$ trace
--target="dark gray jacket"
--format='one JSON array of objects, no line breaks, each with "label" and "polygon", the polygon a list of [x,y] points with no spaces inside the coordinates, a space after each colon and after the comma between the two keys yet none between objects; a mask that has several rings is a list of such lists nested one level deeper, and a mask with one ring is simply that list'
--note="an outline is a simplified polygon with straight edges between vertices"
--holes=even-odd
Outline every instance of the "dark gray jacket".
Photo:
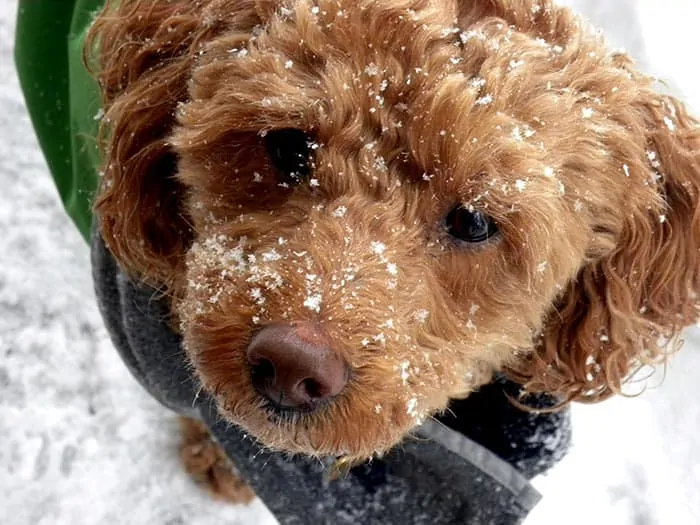
[{"label": "dark gray jacket", "polygon": [[[251,486],[283,525],[417,525],[421,524],[510,525],[521,523],[541,497],[527,480],[548,469],[564,455],[570,440],[569,412],[538,415],[517,409],[506,399],[506,393],[516,394],[518,386],[499,379],[464,400],[451,404],[451,415],[424,424],[416,433],[418,438],[407,439],[381,459],[353,469],[345,478],[328,481],[327,473],[333,457],[326,462],[264,451],[254,439],[221,419],[213,402],[205,395],[196,396],[197,386],[188,369],[179,338],[168,326],[168,309],[152,290],[132,281],[122,273],[100,238],[95,234],[92,244],[93,277],[99,306],[114,344],[135,377],[159,402],[176,412],[203,420]],[[552,399],[539,397],[529,400],[537,407],[551,406]]]}]

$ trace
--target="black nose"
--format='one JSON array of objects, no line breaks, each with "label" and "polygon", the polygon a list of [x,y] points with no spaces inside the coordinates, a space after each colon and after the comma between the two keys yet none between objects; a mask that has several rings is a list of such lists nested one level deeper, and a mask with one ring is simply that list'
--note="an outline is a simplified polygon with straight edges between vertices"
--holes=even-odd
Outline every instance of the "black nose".
[{"label": "black nose", "polygon": [[247,359],[251,367],[252,381],[255,389],[273,403],[275,407],[308,411],[316,408],[324,402],[340,394],[347,383],[348,367],[340,356],[332,349],[328,337],[317,327],[309,323],[300,323],[293,325],[270,325],[265,327],[254,336],[247,349]]}]

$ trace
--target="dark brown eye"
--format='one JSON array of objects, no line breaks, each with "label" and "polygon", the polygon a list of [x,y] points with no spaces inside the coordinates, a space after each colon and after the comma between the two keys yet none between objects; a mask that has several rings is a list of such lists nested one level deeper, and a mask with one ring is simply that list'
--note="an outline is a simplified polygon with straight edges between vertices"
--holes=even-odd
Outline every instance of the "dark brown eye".
[{"label": "dark brown eye", "polygon": [[303,131],[295,129],[281,129],[268,132],[265,137],[265,144],[272,163],[279,172],[280,176],[280,182],[292,185],[298,184],[310,174],[309,159],[312,141],[309,136]]},{"label": "dark brown eye", "polygon": [[454,238],[465,243],[472,244],[481,244],[498,235],[499,231],[495,222],[489,217],[482,212],[470,207],[466,207],[460,204],[452,209],[445,218],[445,227],[447,232]]}]

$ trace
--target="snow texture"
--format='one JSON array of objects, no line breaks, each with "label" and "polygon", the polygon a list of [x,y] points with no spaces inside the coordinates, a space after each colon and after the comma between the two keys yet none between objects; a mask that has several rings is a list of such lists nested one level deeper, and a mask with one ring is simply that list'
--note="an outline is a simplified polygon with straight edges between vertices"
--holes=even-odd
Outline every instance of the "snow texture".
[{"label": "snow texture", "polygon": [[[17,0],[6,0],[0,4],[0,277],[0,525],[185,524],[271,524],[276,522],[258,501],[244,508],[211,502],[183,473],[177,457],[178,434],[175,417],[157,404],[130,377],[107,338],[96,308],[90,281],[87,248],[61,208],[26,115],[11,61],[14,20]],[[632,399],[619,398],[596,406],[574,407],[574,446],[569,456],[549,474],[535,481],[545,498],[528,519],[525,525],[590,525],[697,525],[700,521],[700,403],[700,329],[687,330],[685,347],[668,369],[662,385]],[[694,106],[700,110],[700,75],[692,62],[699,8],[690,0],[568,0],[608,32],[610,40],[636,56],[647,69],[663,77]],[[660,373],[650,383],[661,383]]]}]

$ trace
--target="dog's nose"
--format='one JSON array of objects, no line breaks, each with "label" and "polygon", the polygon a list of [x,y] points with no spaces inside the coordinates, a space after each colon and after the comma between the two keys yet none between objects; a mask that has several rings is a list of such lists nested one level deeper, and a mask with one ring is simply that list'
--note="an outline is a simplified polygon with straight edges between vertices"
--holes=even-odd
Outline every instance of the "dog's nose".
[{"label": "dog's nose", "polygon": [[254,336],[247,349],[247,359],[251,367],[253,387],[277,407],[304,410],[313,410],[323,402],[339,395],[347,383],[348,368],[345,362],[331,347],[330,340],[318,327],[310,323],[299,323],[291,325],[270,325],[265,327]]}]

